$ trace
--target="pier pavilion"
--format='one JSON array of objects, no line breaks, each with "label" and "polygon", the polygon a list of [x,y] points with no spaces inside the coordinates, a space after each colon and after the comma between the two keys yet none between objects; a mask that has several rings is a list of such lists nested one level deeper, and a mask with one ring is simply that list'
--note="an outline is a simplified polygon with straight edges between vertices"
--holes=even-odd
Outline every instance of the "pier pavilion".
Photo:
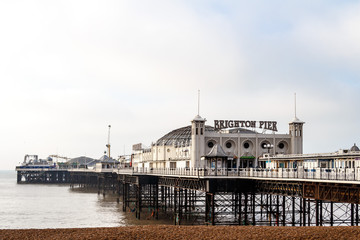
[{"label": "pier pavilion", "polygon": [[[198,115],[191,121],[191,125],[173,130],[156,141],[149,148],[145,148],[142,144],[133,145],[132,167],[160,169],[165,168],[202,168],[208,165],[205,159],[208,154],[213,151],[215,146],[225,152],[229,161],[228,166],[232,168],[261,167],[265,167],[264,162],[259,162],[258,159],[266,153],[273,155],[278,154],[303,154],[303,127],[304,123],[295,117],[289,124],[289,132],[284,134],[277,133],[277,122],[271,121],[251,121],[229,120],[214,120],[214,126],[205,125],[206,119]],[[259,133],[257,129],[263,130]]]}]

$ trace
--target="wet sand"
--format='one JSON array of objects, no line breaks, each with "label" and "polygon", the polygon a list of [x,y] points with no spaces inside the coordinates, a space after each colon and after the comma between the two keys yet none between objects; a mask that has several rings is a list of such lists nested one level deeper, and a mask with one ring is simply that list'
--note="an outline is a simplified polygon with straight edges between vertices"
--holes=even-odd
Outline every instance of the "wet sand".
[{"label": "wet sand", "polygon": [[146,226],[134,226],[111,228],[89,228],[67,229],[35,229],[13,230],[0,230],[0,239],[59,239],[63,240],[68,239],[165,239],[187,239],[191,240],[200,239],[287,239],[328,239],[359,239],[360,235],[360,227],[274,227],[240,226],[183,226],[150,225]]}]

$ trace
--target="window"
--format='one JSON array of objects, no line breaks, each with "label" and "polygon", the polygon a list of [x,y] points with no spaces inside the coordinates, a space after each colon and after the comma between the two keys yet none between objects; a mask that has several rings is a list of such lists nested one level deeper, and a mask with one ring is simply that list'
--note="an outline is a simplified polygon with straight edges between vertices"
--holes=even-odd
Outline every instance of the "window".
[{"label": "window", "polygon": [[261,147],[264,149],[266,149],[268,145],[271,145],[267,142],[263,142],[262,144],[261,142]]},{"label": "window", "polygon": [[230,142],[226,142],[225,146],[228,148],[231,148],[232,147],[232,143]]},{"label": "window", "polygon": [[247,149],[250,147],[250,146],[249,142],[245,142],[243,145],[244,148]]},{"label": "window", "polygon": [[208,145],[209,148],[212,148],[214,146],[214,142],[213,141],[209,141],[207,145]]},{"label": "window", "polygon": [[170,167],[171,169],[175,169],[176,167],[176,162],[170,162]]},{"label": "window", "polygon": [[281,141],[278,145],[279,148],[282,149],[285,147],[284,143],[282,142]]}]

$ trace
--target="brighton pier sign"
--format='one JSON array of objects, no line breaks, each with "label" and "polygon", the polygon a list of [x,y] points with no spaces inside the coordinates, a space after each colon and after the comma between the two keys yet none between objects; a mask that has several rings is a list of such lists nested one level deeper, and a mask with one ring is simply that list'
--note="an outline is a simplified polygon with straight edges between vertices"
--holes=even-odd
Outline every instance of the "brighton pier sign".
[{"label": "brighton pier sign", "polygon": [[277,122],[275,121],[253,121],[245,120],[247,121],[239,120],[214,120],[214,125],[215,129],[235,128],[241,127],[250,128],[260,128],[266,130],[271,130],[277,132]]}]

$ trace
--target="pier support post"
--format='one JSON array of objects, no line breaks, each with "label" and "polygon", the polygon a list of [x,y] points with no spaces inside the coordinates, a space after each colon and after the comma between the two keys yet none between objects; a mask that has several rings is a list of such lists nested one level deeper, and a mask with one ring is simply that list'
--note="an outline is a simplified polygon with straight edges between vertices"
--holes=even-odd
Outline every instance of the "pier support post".
[{"label": "pier support post", "polygon": [[352,202],[351,207],[351,226],[354,226],[354,205]]},{"label": "pier support post", "polygon": [[98,187],[98,195],[100,195],[101,189],[101,179],[98,175],[97,180],[98,185],[97,183]]},{"label": "pier support post", "polygon": [[356,204],[356,226],[360,225],[359,224],[359,213],[358,204]]},{"label": "pier support post", "polygon": [[103,185],[102,183],[103,191],[103,197],[105,197],[106,181],[106,176],[103,177],[103,183],[102,181]]},{"label": "pier support post", "polygon": [[123,182],[123,212],[126,212],[126,208],[127,194],[128,194],[127,191],[127,183],[125,182]]},{"label": "pier support post", "polygon": [[272,196],[273,195],[267,194],[267,208],[269,220],[269,224],[271,227],[272,223],[272,212],[273,214],[272,209]]},{"label": "pier support post", "polygon": [[333,207],[333,203],[331,200],[330,205],[330,226],[333,226],[334,222],[334,216]]},{"label": "pier support post", "polygon": [[120,202],[120,196],[121,182],[119,181],[117,181],[117,186],[116,184],[117,190],[117,204],[121,203]]},{"label": "pier support post", "polygon": [[255,193],[253,192],[251,193],[252,207],[252,225],[254,226],[256,225],[255,212]]},{"label": "pier support post", "polygon": [[211,196],[213,197],[211,197],[212,213],[211,218],[211,222],[214,227],[215,223],[215,194],[214,192]]},{"label": "pier support post", "polygon": [[242,225],[242,193],[239,193],[239,212],[238,221],[239,225]]},{"label": "pier support post", "polygon": [[303,226],[306,226],[306,199],[304,198],[302,200],[303,202],[302,207],[302,211],[303,217],[302,215],[303,219]]},{"label": "pier support post", "polygon": [[167,211],[168,197],[168,188],[166,187],[164,187],[164,208],[165,214]]},{"label": "pier support post", "polygon": [[292,197],[292,226],[295,226],[295,197]]},{"label": "pier support post", "polygon": [[285,206],[286,202],[286,198],[284,195],[282,198],[282,226],[286,226],[286,204]]},{"label": "pier support post", "polygon": [[324,201],[320,200],[319,205],[319,218],[320,216],[319,222],[320,226],[323,226],[323,202]]},{"label": "pier support post", "polygon": [[263,193],[260,193],[260,219],[264,218],[263,217]]},{"label": "pier support post", "polygon": [[155,219],[158,220],[159,216],[159,187],[157,182],[155,186],[156,187],[155,192]]},{"label": "pier support post", "polygon": [[248,225],[248,214],[247,216],[248,210],[248,196],[247,192],[245,192],[244,201],[244,211],[245,209],[244,214],[244,225]]},{"label": "pier support post", "polygon": [[205,198],[206,198],[205,201],[206,206],[205,207],[205,221],[207,225],[210,222],[211,225],[215,225],[215,194],[213,193],[207,192]]},{"label": "pier support post", "polygon": [[142,187],[140,183],[139,185],[135,186],[136,188],[136,214],[135,214],[137,219],[140,219],[142,206]]},{"label": "pier support post", "polygon": [[22,176],[21,171],[17,171],[17,183],[20,183],[22,178]]},{"label": "pier support post", "polygon": [[316,226],[319,226],[319,200],[315,200],[315,209],[316,217],[315,215],[316,219]]},{"label": "pier support post", "polygon": [[185,217],[188,221],[188,192],[186,188],[184,191],[184,210]]},{"label": "pier support post", "polygon": [[280,215],[279,206],[280,208],[279,203],[280,205],[279,200],[279,195],[276,195],[276,226],[279,226],[280,224],[279,219]]},{"label": "pier support post", "polygon": [[311,202],[309,198],[308,201],[307,206],[308,220],[308,226],[312,225],[311,224],[311,216],[310,212],[311,208]]},{"label": "pier support post", "polygon": [[174,193],[173,204],[174,208],[173,206],[174,212],[174,225],[177,225],[178,219],[179,215],[178,217],[177,206],[177,198],[178,188],[174,188]]}]

